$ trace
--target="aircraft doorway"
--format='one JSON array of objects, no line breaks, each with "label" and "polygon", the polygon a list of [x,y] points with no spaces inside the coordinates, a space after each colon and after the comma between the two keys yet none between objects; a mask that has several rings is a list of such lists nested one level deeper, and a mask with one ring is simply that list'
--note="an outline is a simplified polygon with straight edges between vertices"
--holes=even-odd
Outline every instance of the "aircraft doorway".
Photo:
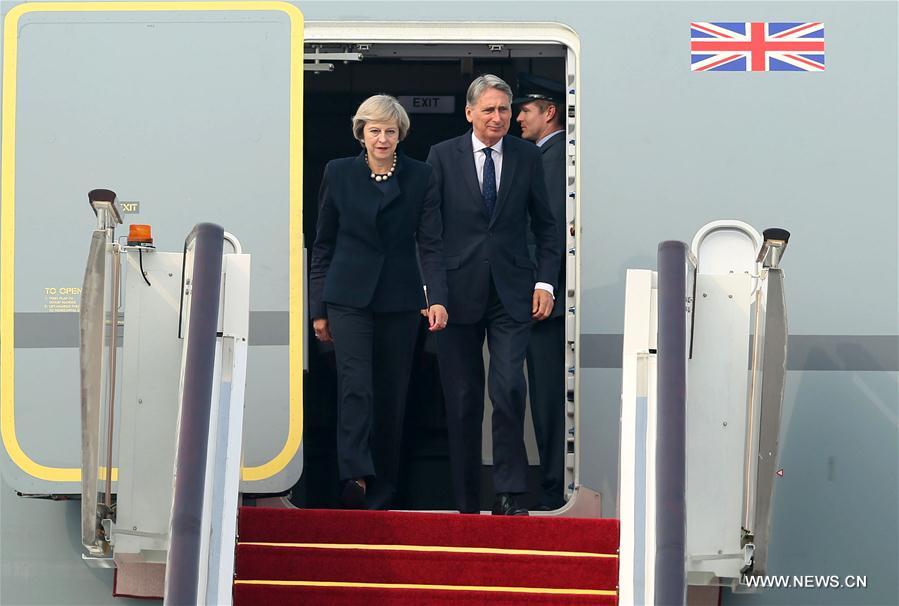
[{"label": "aircraft doorway", "polygon": [[[362,99],[381,92],[399,97],[410,114],[411,130],[399,149],[412,158],[424,160],[433,144],[461,134],[469,127],[464,115],[465,93],[473,77],[489,72],[504,78],[517,93],[518,75],[526,72],[563,83],[566,79],[567,48],[560,43],[526,44],[447,43],[441,44],[326,42],[311,44],[307,37],[306,52],[327,55],[338,53],[361,53],[361,61],[335,62],[332,71],[314,71],[307,68],[304,80],[304,246],[310,250],[315,238],[318,190],[325,164],[332,159],[359,154],[360,147],[351,134],[351,118]],[[433,336],[427,334],[426,321],[420,328],[407,403],[399,488],[393,507],[401,509],[454,509],[450,475],[445,413]],[[339,506],[335,439],[336,409],[336,377],[332,347],[310,340],[308,360],[309,371],[304,386],[304,474],[292,494],[297,506],[323,508]],[[485,404],[484,463],[482,478],[482,508],[489,509],[492,499],[489,401]],[[536,494],[540,479],[538,458],[530,412],[525,423],[530,468],[529,487],[532,496]],[[509,135],[522,135],[514,113]],[[566,293],[557,293],[557,305],[566,305]]]}]

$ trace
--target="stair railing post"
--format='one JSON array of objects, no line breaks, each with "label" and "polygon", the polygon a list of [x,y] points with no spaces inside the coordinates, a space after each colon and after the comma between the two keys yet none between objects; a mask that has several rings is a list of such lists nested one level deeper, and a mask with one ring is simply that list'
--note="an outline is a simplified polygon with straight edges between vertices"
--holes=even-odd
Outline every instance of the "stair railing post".
[{"label": "stair railing post", "polygon": [[657,368],[658,375],[656,453],[656,549],[654,602],[668,606],[684,605],[686,600],[686,515],[685,492],[686,460],[686,389],[690,303],[693,290],[688,288],[695,273],[695,265],[686,243],[667,240],[659,245],[657,261],[658,273],[658,345]]},{"label": "stair railing post", "polygon": [[224,229],[208,222],[196,225],[185,242],[185,254],[192,248],[192,269],[181,298],[189,297],[184,334],[186,340],[181,382],[182,388],[175,467],[175,482],[166,570],[164,604],[176,606],[200,604],[198,592],[201,562],[202,522],[206,480],[210,414],[216,354]]}]

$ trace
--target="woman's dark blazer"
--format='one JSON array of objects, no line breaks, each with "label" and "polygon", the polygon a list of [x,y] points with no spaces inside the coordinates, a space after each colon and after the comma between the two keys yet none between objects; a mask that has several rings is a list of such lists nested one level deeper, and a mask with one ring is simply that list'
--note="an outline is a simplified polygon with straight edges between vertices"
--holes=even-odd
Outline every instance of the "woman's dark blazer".
[{"label": "woman's dark blazer", "polygon": [[326,165],[320,190],[316,240],[313,246],[310,275],[310,314],[313,319],[327,317],[325,303],[332,303],[379,312],[411,311],[426,308],[422,285],[427,285],[428,303],[446,305],[447,291],[442,245],[442,226],[439,195],[430,165],[398,154],[395,174],[380,186],[372,180],[363,155],[333,160]]}]

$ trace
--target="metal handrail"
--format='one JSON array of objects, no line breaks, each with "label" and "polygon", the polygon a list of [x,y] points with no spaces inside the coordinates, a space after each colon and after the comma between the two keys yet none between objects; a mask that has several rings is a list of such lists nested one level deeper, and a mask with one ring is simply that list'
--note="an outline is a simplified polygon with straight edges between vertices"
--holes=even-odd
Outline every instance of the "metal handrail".
[{"label": "metal handrail", "polygon": [[198,603],[198,582],[200,572],[201,525],[202,521],[211,400],[213,392],[217,326],[220,296],[224,230],[220,226],[209,223],[202,223],[195,226],[185,241],[185,250],[193,248],[193,255],[186,332],[186,349],[177,447],[175,461],[175,480],[165,590],[165,603],[173,605],[194,605]]},{"label": "metal handrail", "polygon": [[754,516],[752,530],[754,547],[753,562],[753,572],[763,574],[767,569],[767,557],[772,516],[772,493],[776,476],[778,453],[778,434],[785,383],[788,333],[782,269],[772,268],[767,270],[767,288],[764,348],[762,358],[761,410],[759,420],[759,436],[757,449],[759,456],[757,468]]},{"label": "metal handrail", "polygon": [[[96,216],[97,224],[92,236],[82,288],[82,301],[79,315],[80,349],[79,353],[81,390],[81,442],[82,449],[81,474],[82,490],[81,519],[82,543],[91,558],[108,558],[108,544],[101,528],[100,519],[109,516],[112,509],[112,435],[114,415],[119,274],[118,253],[115,242],[115,226],[123,222],[114,191],[96,188],[88,193],[88,200]],[[100,467],[100,420],[103,409],[102,376],[103,344],[107,296],[107,271],[113,271],[113,284],[109,292],[111,304],[109,311],[111,322],[107,374],[108,386],[107,401],[108,435],[107,439],[104,512],[100,511],[98,482]],[[113,257],[107,265],[107,254]]]},{"label": "metal handrail", "polygon": [[93,557],[103,557],[103,550],[98,547],[97,522],[99,460],[99,429],[102,391],[101,384],[101,370],[103,354],[104,310],[104,294],[107,236],[105,230],[93,231],[82,288],[82,299],[79,317],[81,393],[81,475],[82,489],[81,516],[82,544]]}]

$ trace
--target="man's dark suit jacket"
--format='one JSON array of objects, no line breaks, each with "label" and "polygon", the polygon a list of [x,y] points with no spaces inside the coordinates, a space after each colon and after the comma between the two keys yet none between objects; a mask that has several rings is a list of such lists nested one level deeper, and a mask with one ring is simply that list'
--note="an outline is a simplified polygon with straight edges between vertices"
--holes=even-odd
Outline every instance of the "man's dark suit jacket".
[{"label": "man's dark suit jacket", "polygon": [[[447,270],[449,323],[469,324],[479,321],[484,314],[488,299],[491,275],[498,295],[507,313],[517,322],[530,322],[535,282],[557,283],[560,252],[557,246],[556,224],[547,197],[540,151],[532,144],[510,136],[503,137],[503,156],[499,190],[493,216],[488,218],[478,181],[470,132],[432,146],[427,162],[434,167],[441,198],[443,227],[443,244]],[[537,248],[536,265],[528,255],[527,236],[529,214]]]},{"label": "man's dark suit jacket", "polygon": [[313,319],[326,317],[326,302],[381,312],[420,310],[425,307],[421,272],[428,287],[428,303],[446,305],[447,300],[443,253],[441,245],[441,222],[438,191],[431,166],[399,154],[395,174],[382,185],[377,185],[371,178],[363,155],[333,160],[327,164],[320,190],[316,240],[313,247],[310,274],[310,314]]},{"label": "man's dark suit jacket", "polygon": [[554,135],[539,148],[541,153],[549,201],[557,224],[557,246],[561,254],[558,277],[554,283],[556,290],[556,300],[551,317],[557,317],[563,315],[565,308],[565,286],[566,258],[565,251],[567,238],[566,193],[565,132],[559,132]]}]

